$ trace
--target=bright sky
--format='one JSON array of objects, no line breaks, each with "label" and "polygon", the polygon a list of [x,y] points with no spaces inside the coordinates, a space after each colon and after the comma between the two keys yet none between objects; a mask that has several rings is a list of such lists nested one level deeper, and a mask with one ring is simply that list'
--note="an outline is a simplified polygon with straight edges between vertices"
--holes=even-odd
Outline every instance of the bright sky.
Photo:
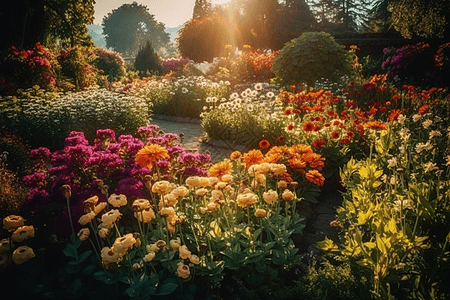
[{"label": "bright sky", "polygon": [[[192,16],[195,0],[136,0],[137,3],[147,6],[150,13],[154,15],[156,20],[165,24],[167,29],[168,28],[176,27],[183,24],[191,18]],[[94,16],[95,17],[94,24],[101,25],[104,16],[123,5],[124,4],[130,4],[134,2],[133,0],[96,0],[94,6],[95,13]],[[218,5],[227,3],[231,0],[213,0],[210,2],[214,5]]]}]

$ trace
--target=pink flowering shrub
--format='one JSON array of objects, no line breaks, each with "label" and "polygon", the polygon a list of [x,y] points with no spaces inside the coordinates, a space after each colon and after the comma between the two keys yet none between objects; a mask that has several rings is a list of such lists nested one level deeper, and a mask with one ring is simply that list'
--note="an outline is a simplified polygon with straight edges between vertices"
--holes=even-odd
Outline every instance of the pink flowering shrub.
[{"label": "pink flowering shrub", "polygon": [[121,56],[118,52],[110,51],[103,48],[96,48],[94,52],[97,57],[94,61],[94,63],[98,70],[100,74],[108,75],[108,80],[111,81],[115,80],[119,80],[125,76],[126,76],[125,62]]},{"label": "pink flowering shrub", "polygon": [[141,166],[135,160],[136,153],[147,144],[157,144],[167,149],[170,158],[157,162],[158,170],[162,179],[172,182],[185,179],[189,176],[205,176],[211,161],[210,154],[191,153],[186,152],[182,145],[178,143],[178,135],[170,133],[161,133],[157,125],[148,125],[138,129],[139,137],[124,134],[117,137],[112,129],[99,129],[93,144],[89,143],[83,132],[72,131],[65,140],[64,148],[53,152],[44,147],[33,149],[29,154],[34,163],[34,173],[24,176],[23,181],[30,191],[19,212],[23,216],[30,217],[39,215],[53,209],[54,227],[49,229],[54,233],[66,236],[70,235],[69,219],[65,207],[66,200],[63,194],[63,186],[70,187],[71,194],[70,201],[71,216],[74,224],[78,224],[78,220],[84,212],[83,201],[94,195],[98,196],[100,201],[106,201],[108,197],[108,190],[113,193],[126,195],[128,200],[132,202],[137,198],[150,197],[146,184],[151,182],[156,171]]},{"label": "pink flowering shrub", "polygon": [[19,49],[12,45],[1,61],[0,76],[3,80],[0,80],[0,92],[12,93],[15,89],[22,88],[28,88],[34,85],[38,85],[43,88],[51,90],[56,90],[56,77],[60,69],[60,66],[53,51],[42,45],[38,42],[32,49],[24,50]]},{"label": "pink flowering shrub", "polygon": [[189,63],[189,58],[168,58],[170,59],[165,59],[161,61],[162,67],[163,65],[164,73],[165,73],[181,71],[185,65]]}]

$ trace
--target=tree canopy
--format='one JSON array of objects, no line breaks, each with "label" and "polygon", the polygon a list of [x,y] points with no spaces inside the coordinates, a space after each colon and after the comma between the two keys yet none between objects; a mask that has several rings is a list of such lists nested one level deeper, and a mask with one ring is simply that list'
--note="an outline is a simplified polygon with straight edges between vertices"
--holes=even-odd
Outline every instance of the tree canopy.
[{"label": "tree canopy", "polygon": [[107,47],[112,48],[116,51],[123,53],[134,54],[138,51],[139,47],[149,39],[156,51],[164,47],[170,42],[170,38],[169,34],[165,32],[165,24],[156,21],[154,15],[150,13],[147,6],[134,2],[131,4],[125,4],[114,10],[106,16],[104,18],[102,23]]},{"label": "tree canopy", "polygon": [[0,34],[2,49],[14,45],[21,48],[31,48],[37,42],[48,44],[57,42],[66,43],[71,46],[91,44],[92,41],[87,33],[88,31],[86,25],[92,24],[94,17],[94,0],[15,0],[13,1],[4,1],[0,14],[0,25],[2,29]]}]

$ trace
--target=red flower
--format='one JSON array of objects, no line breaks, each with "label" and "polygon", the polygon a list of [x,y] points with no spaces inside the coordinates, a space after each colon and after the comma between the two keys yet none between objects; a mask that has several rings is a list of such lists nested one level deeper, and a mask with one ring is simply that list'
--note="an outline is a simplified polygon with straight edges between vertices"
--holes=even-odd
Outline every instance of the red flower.
[{"label": "red flower", "polygon": [[392,121],[396,120],[401,113],[402,111],[400,109],[396,109],[394,110],[389,114],[388,118],[391,122]]},{"label": "red flower", "polygon": [[350,139],[346,137],[344,139],[343,137],[340,141],[341,144],[346,144],[350,143]]},{"label": "red flower", "polygon": [[331,137],[334,139],[338,139],[339,137],[339,132],[335,130],[335,132],[334,130],[331,134]]},{"label": "red flower", "polygon": [[392,99],[396,101],[399,101],[400,99],[401,98],[397,95],[392,96]]},{"label": "red flower", "polygon": [[262,149],[268,149],[266,148],[270,147],[270,144],[268,140],[266,139],[264,139],[259,142],[259,147]]},{"label": "red flower", "polygon": [[420,114],[424,114],[429,110],[429,106],[426,104],[425,104],[421,106],[418,111]]},{"label": "red flower", "polygon": [[303,130],[307,132],[312,131],[313,131],[315,127],[313,123],[311,122],[307,122],[303,124]]},{"label": "red flower", "polygon": [[277,139],[278,143],[284,143],[285,139],[284,136],[279,136]]},{"label": "red flower", "polygon": [[325,144],[326,144],[327,141],[324,139],[320,139],[315,141],[314,140],[313,147],[315,148],[319,148]]}]

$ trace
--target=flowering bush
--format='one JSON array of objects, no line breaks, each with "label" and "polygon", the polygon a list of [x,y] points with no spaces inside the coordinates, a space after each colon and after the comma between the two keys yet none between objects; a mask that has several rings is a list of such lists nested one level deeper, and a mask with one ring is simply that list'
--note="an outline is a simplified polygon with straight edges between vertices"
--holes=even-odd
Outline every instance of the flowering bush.
[{"label": "flowering bush", "polygon": [[97,83],[97,70],[94,66],[94,62],[96,58],[93,48],[87,47],[76,46],[71,48],[62,49],[58,57],[58,60],[61,66],[61,72],[68,82],[68,83],[72,84],[74,89],[79,89],[87,87]]},{"label": "flowering bush", "polygon": [[126,76],[125,62],[119,53],[113,51],[109,51],[103,48],[97,47],[94,51],[96,57],[94,63],[100,74],[104,74],[109,76],[109,81],[119,80]]},{"label": "flowering bush", "polygon": [[257,50],[253,49],[250,51],[246,51],[238,56],[230,55],[222,59],[218,67],[218,74],[213,75],[224,80],[229,80],[234,83],[255,82],[268,82],[274,75],[272,71],[273,61],[278,54],[278,51],[272,52],[266,52],[259,49]]},{"label": "flowering bush", "polygon": [[81,130],[85,132],[87,137],[92,139],[95,135],[96,128],[112,128],[120,134],[134,132],[135,128],[148,124],[150,117],[150,112],[149,104],[142,98],[112,92],[102,88],[92,87],[80,92],[54,93],[46,92],[36,87],[18,96],[9,96],[1,98],[0,124],[4,129],[21,137],[33,148],[44,146],[54,149],[62,148],[62,141],[69,132],[75,130]]},{"label": "flowering bush", "polygon": [[[384,49],[387,56],[386,60],[382,64],[382,68],[386,70],[390,77],[394,79],[400,80],[404,83],[409,84],[420,85],[424,84],[425,79],[431,79],[435,76],[434,55],[434,50],[426,43],[421,42],[414,45],[406,45],[398,49]],[[416,62],[420,61],[420,63]]]},{"label": "flowering bush", "polygon": [[[205,297],[217,292],[227,274],[231,272],[247,285],[258,286],[290,270],[300,259],[291,237],[301,232],[304,226],[296,210],[298,199],[295,190],[300,183],[293,181],[284,163],[265,163],[253,152],[243,154],[236,152],[228,159],[211,165],[209,155],[187,152],[179,145],[175,134],[160,135],[158,126],[150,125],[138,129],[139,139],[125,134],[116,138],[112,130],[98,130],[94,145],[89,145],[82,132],[73,132],[65,139],[65,148],[51,153],[46,147],[32,150],[31,155],[36,163],[34,173],[24,177],[24,183],[32,189],[26,202],[22,207],[22,215],[29,215],[45,203],[58,203],[64,209],[52,232],[66,230],[79,238],[67,244],[64,252],[70,261],[67,271],[74,274],[93,264],[85,276],[97,281],[99,290],[112,283],[127,282],[116,286],[119,292],[132,298],[182,293]],[[91,246],[83,252],[82,241],[91,241]],[[197,292],[194,287],[199,284],[206,287]],[[86,260],[93,252],[97,256],[90,261]],[[181,286],[193,286],[187,291]]]},{"label": "flowering bush", "polygon": [[137,80],[130,84],[115,87],[117,91],[146,99],[151,106],[154,113],[157,114],[194,118],[198,119],[205,106],[213,99],[221,99],[227,95],[229,90],[229,82],[215,82],[208,80],[203,76],[175,77],[166,76],[160,81],[157,77],[141,80]]},{"label": "flowering bush", "polygon": [[186,64],[190,62],[189,58],[166,58],[168,59],[163,59],[161,63],[165,73],[181,71]]},{"label": "flowering bush", "polygon": [[2,59],[0,73],[0,77],[3,77],[2,84],[0,87],[0,92],[10,94],[14,93],[15,89],[22,88],[28,88],[34,85],[38,85],[49,90],[55,90],[56,86],[56,78],[60,70],[60,66],[53,51],[38,43],[37,42],[34,48],[27,50],[22,50],[18,49],[14,46],[11,46],[10,51],[3,56]]}]

